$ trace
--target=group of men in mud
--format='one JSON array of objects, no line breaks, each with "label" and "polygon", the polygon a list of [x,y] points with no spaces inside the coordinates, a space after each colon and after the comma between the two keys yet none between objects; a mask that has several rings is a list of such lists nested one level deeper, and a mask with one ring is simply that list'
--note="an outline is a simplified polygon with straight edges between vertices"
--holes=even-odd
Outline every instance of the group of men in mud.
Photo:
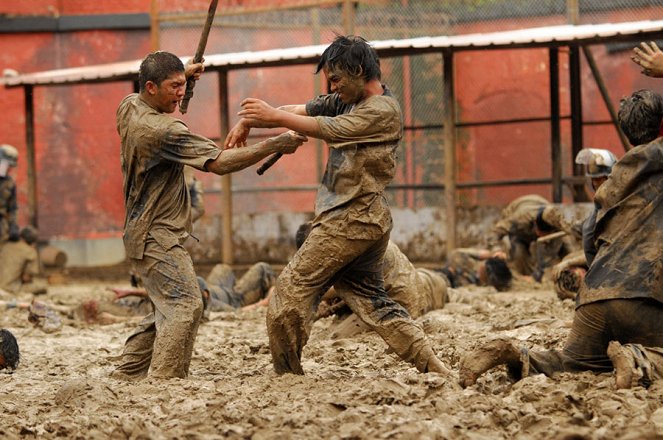
[{"label": "group of men in mud", "polygon": [[[429,339],[414,318],[449,301],[447,288],[470,282],[508,290],[515,273],[540,279],[546,266],[559,263],[552,271],[559,294],[575,297],[577,307],[571,332],[563,351],[531,352],[506,339],[497,339],[460,359],[460,385],[469,387],[488,369],[505,363],[515,379],[529,374],[587,370],[617,372],[617,387],[646,384],[658,376],[663,334],[661,280],[660,212],[663,193],[663,145],[659,137],[663,111],[663,98],[653,91],[639,91],[620,103],[619,123],[633,147],[619,161],[606,150],[591,150],[578,156],[595,183],[596,194],[588,218],[569,219],[563,209],[538,196],[523,196],[506,207],[490,235],[486,249],[461,249],[449,256],[449,265],[441,272],[415,268],[389,238],[393,220],[383,191],[395,174],[395,153],[404,131],[400,106],[382,79],[377,52],[360,36],[338,36],[322,54],[315,73],[323,72],[332,92],[302,104],[273,107],[258,98],[243,99],[239,122],[230,130],[221,149],[208,138],[192,133],[182,121],[171,116],[184,96],[187,78],[199,79],[204,64],[184,63],[175,55],[161,51],[149,54],[140,64],[139,91],[124,98],[117,109],[126,213],[124,239],[126,252],[154,308],[126,341],[120,364],[111,374],[118,379],[187,377],[197,330],[206,307],[216,301],[224,307],[238,307],[267,297],[267,330],[274,369],[278,373],[303,374],[301,355],[316,317],[331,313],[350,314],[335,331],[339,337],[366,327],[377,332],[395,353],[424,373],[431,372],[450,377],[455,376],[436,355]],[[221,175],[244,169],[275,153],[293,154],[309,137],[323,139],[330,147],[326,170],[318,190],[313,221],[303,226],[297,252],[278,276],[262,267],[253,292],[236,295],[222,285],[235,286],[234,277],[221,267],[212,279],[200,280],[184,244],[191,230],[191,197],[183,171],[185,167]],[[663,54],[655,44],[644,43],[634,50],[634,59],[649,76],[663,76]],[[283,127],[290,131],[252,145],[246,145],[250,129]],[[582,242],[582,252],[573,249],[573,238]]]},{"label": "group of men in mud", "polygon": [[[315,71],[324,73],[332,92],[302,104],[273,107],[256,97],[242,100],[239,122],[231,129],[221,150],[210,140],[190,132],[183,122],[169,116],[183,97],[187,79],[201,76],[203,64],[183,64],[175,55],[165,52],[150,53],[142,62],[139,75],[140,92],[126,97],[117,110],[117,128],[122,141],[122,166],[126,209],[125,248],[155,308],[127,341],[114,377],[131,380],[146,377],[187,377],[196,332],[205,307],[192,261],[183,245],[191,228],[190,202],[182,167],[223,174],[243,169],[275,153],[293,154],[309,137],[324,139],[331,148],[326,170],[316,198],[315,214],[294,256],[277,278],[268,301],[267,330],[275,372],[302,374],[301,356],[322,298],[333,287],[333,296],[355,315],[346,327],[366,326],[379,334],[395,353],[421,371],[453,375],[435,353],[431,343],[413,317],[444,304],[448,279],[436,272],[415,270],[389,238],[393,220],[383,191],[395,173],[395,152],[403,132],[401,109],[388,88],[381,81],[380,62],[374,49],[361,37],[339,36],[323,53]],[[614,167],[610,156],[594,164],[612,169],[609,177],[596,191],[595,208],[583,228],[569,227],[585,243],[587,272],[576,296],[577,307],[573,328],[563,351],[529,352],[501,338],[462,358],[459,373],[462,386],[472,385],[485,370],[506,362],[514,376],[586,369],[601,371],[617,368],[617,386],[628,386],[639,367],[641,384],[653,378],[657,346],[662,346],[663,330],[657,318],[663,310],[661,291],[657,289],[660,269],[657,243],[657,186],[663,184],[656,170],[661,167],[659,132],[663,115],[663,102],[658,94],[641,90],[622,103],[619,114],[622,129],[634,147]],[[509,237],[508,256],[496,251],[469,253],[473,261],[508,260],[520,274],[532,274],[531,242],[555,229],[548,201],[525,197],[505,209],[504,218],[526,211],[527,224],[498,224],[493,231],[494,243]],[[291,130],[253,145],[246,145],[250,129],[282,127]],[[641,63],[660,63],[658,47],[645,44],[635,52]],[[397,292],[413,288],[423,300],[417,304],[400,304]],[[413,277],[399,286],[388,278],[402,267]],[[451,264],[447,274],[451,280],[463,279],[459,264]],[[472,275],[485,284],[488,264],[481,264]],[[503,290],[510,280],[490,283]],[[420,295],[428,288],[432,295]]]}]

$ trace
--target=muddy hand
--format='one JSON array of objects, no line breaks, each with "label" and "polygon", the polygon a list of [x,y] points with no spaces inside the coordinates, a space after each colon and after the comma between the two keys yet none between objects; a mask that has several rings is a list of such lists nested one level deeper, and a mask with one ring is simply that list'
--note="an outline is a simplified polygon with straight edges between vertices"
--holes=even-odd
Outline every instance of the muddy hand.
[{"label": "muddy hand", "polygon": [[247,139],[250,132],[250,128],[240,120],[230,131],[226,137],[223,146],[224,149],[240,147],[245,147],[247,143]]},{"label": "muddy hand", "polygon": [[309,139],[306,136],[293,131],[288,131],[274,138],[274,142],[275,141],[280,153],[287,154],[295,153],[296,149]]},{"label": "muddy hand", "polygon": [[185,77],[188,79],[192,77],[196,81],[200,79],[201,75],[204,71],[204,57],[200,63],[194,63],[191,57],[187,62],[185,66]]},{"label": "muddy hand", "polygon": [[648,43],[642,42],[639,47],[635,47],[633,50],[634,53],[630,59],[643,68],[642,73],[651,77],[663,77],[663,53],[654,41]]},{"label": "muddy hand", "polygon": [[275,122],[276,116],[279,110],[271,106],[264,101],[256,98],[246,98],[241,102],[242,110],[237,114],[242,117],[262,122]]}]

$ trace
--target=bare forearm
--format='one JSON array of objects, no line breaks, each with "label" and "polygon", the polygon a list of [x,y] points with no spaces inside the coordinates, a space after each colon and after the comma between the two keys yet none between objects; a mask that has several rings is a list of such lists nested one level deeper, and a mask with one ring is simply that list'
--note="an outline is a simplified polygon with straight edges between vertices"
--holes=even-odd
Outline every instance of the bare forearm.
[{"label": "bare forearm", "polygon": [[314,117],[306,116],[282,110],[277,112],[276,123],[281,126],[305,135],[321,139],[322,135],[318,122]]}]

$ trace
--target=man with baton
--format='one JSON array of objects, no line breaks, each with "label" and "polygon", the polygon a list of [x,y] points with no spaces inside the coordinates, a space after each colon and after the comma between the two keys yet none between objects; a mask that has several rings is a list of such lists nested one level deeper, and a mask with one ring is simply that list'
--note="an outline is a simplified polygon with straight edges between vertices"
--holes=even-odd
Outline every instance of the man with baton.
[{"label": "man with baton", "polygon": [[143,283],[154,306],[154,312],[146,317],[127,341],[121,359],[121,364],[111,376],[126,380],[140,379],[148,375],[155,378],[186,377],[203,306],[191,258],[183,245],[191,230],[190,198],[182,168],[187,165],[199,170],[221,175],[243,169],[275,153],[291,153],[307,139],[304,135],[287,132],[251,146],[222,151],[212,140],[190,132],[184,122],[171,116],[183,98],[188,77],[197,79],[204,69],[201,63],[187,63],[186,69],[179,57],[167,52],[159,51],[150,54],[142,61],[139,72],[139,91],[124,98],[117,109],[117,129],[121,139],[121,161],[126,213],[123,237],[127,256]]},{"label": "man with baton", "polygon": [[317,67],[317,72],[323,71],[331,86],[331,94],[316,98],[303,105],[294,105],[274,108],[259,99],[249,98],[244,100],[239,115],[243,117],[226,137],[226,147],[244,145],[251,127],[285,127],[308,136],[324,139],[331,149],[325,173],[317,195],[315,217],[310,234],[278,278],[275,291],[269,302],[267,325],[274,368],[278,374],[289,373],[304,374],[301,362],[302,350],[308,339],[317,306],[323,294],[332,286],[354,313],[371,328],[376,331],[401,358],[413,364],[421,372],[450,373],[435,354],[421,327],[412,320],[406,309],[390,298],[385,291],[382,267],[392,225],[391,213],[384,193],[385,186],[392,180],[395,172],[395,153],[403,131],[402,114],[398,103],[388,88],[382,84],[379,60],[376,52],[364,39],[354,36],[338,36],[323,53]]}]

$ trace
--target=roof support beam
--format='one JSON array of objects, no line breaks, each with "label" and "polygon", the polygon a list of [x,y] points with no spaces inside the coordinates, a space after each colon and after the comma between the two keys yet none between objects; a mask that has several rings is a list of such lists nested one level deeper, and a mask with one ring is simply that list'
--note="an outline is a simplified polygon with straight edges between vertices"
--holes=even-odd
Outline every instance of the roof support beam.
[{"label": "roof support beam", "polygon": [[561,126],[559,88],[559,50],[556,46],[549,49],[549,67],[550,117],[551,139],[552,188],[553,202],[559,204],[562,200],[562,184],[561,141]]},{"label": "roof support beam", "polygon": [[[221,206],[222,206],[221,254],[223,263],[230,265],[234,264],[234,247],[232,239],[233,198],[232,195],[232,179],[231,174],[226,174],[221,176],[222,200]],[[228,70],[219,70],[218,75],[219,109],[220,123],[220,137],[222,143],[229,131],[229,111]]]},{"label": "roof support beam", "polygon": [[28,223],[38,229],[37,187],[36,159],[35,148],[34,103],[34,90],[32,85],[26,85],[24,88],[25,110],[25,121],[26,139],[27,161],[28,193]]},{"label": "roof support beam", "polygon": [[447,229],[447,235],[446,250],[448,255],[457,247],[456,238],[456,124],[455,105],[454,74],[454,53],[451,51],[443,51],[443,87],[444,157],[444,176]]}]

